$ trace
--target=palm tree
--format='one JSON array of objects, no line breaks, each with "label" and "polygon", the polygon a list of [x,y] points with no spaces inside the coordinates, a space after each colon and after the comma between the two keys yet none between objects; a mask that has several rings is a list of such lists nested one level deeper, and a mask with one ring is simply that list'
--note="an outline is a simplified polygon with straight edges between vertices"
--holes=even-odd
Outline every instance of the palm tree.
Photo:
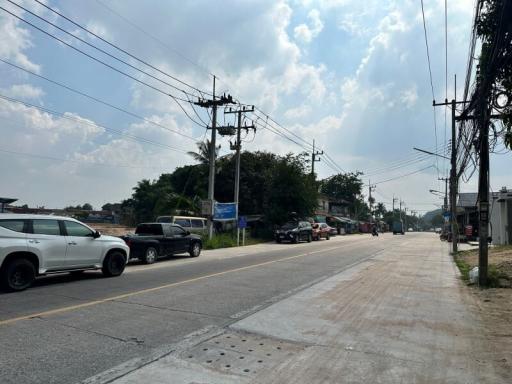
[{"label": "palm tree", "polygon": [[[191,156],[194,160],[202,164],[209,164],[210,158],[210,149],[211,147],[210,140],[206,139],[206,141],[202,142],[197,142],[196,144],[198,148],[198,152],[188,151],[187,154]],[[216,158],[221,147],[221,145],[217,145],[215,149],[215,156]]]}]

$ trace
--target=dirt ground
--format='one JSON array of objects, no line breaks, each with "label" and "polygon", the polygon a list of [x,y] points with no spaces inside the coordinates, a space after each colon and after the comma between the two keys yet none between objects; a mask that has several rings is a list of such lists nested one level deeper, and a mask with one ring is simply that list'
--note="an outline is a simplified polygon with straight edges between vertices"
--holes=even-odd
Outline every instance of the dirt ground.
[{"label": "dirt ground", "polygon": [[100,223],[90,223],[88,225],[105,235],[114,236],[120,236],[125,235],[128,233],[133,233],[135,230],[135,228],[116,224]]},{"label": "dirt ground", "polygon": [[[482,361],[489,360],[494,360],[495,366],[505,374],[511,376],[512,383],[512,329],[510,325],[512,324],[512,289],[508,288],[495,288],[481,289],[477,286],[473,285],[467,287],[472,294],[472,298],[471,303],[479,313],[483,324],[486,342],[493,351],[487,355],[481,357]],[[494,266],[500,275],[507,276],[509,281],[512,281],[512,246],[497,246],[489,249],[489,265]],[[461,252],[456,257],[465,261],[472,268],[478,265],[478,248]]]},{"label": "dirt ground", "polygon": [[[494,266],[499,273],[504,275],[510,281],[512,281],[512,246],[497,246],[489,248],[489,266]],[[478,249],[472,249],[474,250],[463,251],[458,254],[457,257],[465,261],[472,268],[478,265]]]}]

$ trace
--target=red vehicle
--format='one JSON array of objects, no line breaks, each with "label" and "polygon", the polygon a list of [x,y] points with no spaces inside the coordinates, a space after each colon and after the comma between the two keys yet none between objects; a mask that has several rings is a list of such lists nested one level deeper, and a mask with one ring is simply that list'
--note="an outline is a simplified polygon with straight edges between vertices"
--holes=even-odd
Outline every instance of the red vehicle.
[{"label": "red vehicle", "polygon": [[326,238],[324,239],[329,240],[331,235],[331,227],[329,226],[325,223],[315,223],[313,224],[312,225],[313,231],[312,236],[313,234],[313,240],[319,240],[322,238]]}]

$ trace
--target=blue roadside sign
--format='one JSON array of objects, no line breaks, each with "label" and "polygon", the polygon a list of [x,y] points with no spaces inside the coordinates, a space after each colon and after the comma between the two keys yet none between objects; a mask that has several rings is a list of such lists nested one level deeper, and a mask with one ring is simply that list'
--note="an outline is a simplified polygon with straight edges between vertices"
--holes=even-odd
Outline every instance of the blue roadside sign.
[{"label": "blue roadside sign", "polygon": [[213,219],[217,221],[227,221],[236,220],[237,212],[237,203],[219,203],[215,202],[214,209],[214,215]]},{"label": "blue roadside sign", "polygon": [[247,227],[247,218],[244,216],[239,216],[238,223],[238,227],[241,229],[243,229]]}]

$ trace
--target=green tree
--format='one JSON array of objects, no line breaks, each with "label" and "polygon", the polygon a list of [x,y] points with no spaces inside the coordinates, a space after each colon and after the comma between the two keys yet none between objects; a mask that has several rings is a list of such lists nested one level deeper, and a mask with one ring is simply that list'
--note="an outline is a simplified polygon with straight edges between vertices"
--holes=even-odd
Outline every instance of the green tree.
[{"label": "green tree", "polygon": [[340,173],[322,181],[320,187],[322,193],[334,199],[346,201],[348,205],[350,214],[359,219],[366,220],[370,214],[368,206],[364,201],[362,195],[363,182],[359,177],[363,174],[360,172],[350,172],[348,173]]},{"label": "green tree", "polygon": [[93,206],[89,203],[85,203],[84,205],[83,203],[82,210],[92,211],[93,210]]},{"label": "green tree", "polygon": [[477,34],[482,40],[481,52],[479,60],[479,69],[477,79],[477,89],[481,92],[486,92],[485,87],[493,90],[494,94],[488,98],[488,102],[493,102],[492,99],[501,93],[507,95],[509,103],[500,111],[505,129],[503,134],[505,145],[512,149],[512,103],[509,102],[512,98],[512,60],[510,60],[512,53],[512,2],[509,0],[483,0],[480,6],[480,11],[478,19],[476,20]]},{"label": "green tree", "polygon": [[284,157],[278,158],[271,171],[271,176],[268,183],[264,205],[264,213],[268,222],[272,224],[280,224],[288,220],[292,212],[296,213],[298,217],[305,217],[312,216],[317,205],[318,193],[318,189],[313,175],[306,171],[304,159],[301,155],[295,156],[289,155]]},{"label": "green tree", "polygon": [[[209,164],[211,143],[208,139],[207,140],[195,143],[197,144],[198,150],[197,152],[190,151],[186,153],[191,156],[194,160],[202,164]],[[221,147],[219,144],[215,149],[215,152],[216,158]]]},{"label": "green tree", "polygon": [[375,209],[375,213],[376,217],[381,218],[383,218],[385,215],[387,211],[384,204],[385,203],[379,202],[376,207]]}]

